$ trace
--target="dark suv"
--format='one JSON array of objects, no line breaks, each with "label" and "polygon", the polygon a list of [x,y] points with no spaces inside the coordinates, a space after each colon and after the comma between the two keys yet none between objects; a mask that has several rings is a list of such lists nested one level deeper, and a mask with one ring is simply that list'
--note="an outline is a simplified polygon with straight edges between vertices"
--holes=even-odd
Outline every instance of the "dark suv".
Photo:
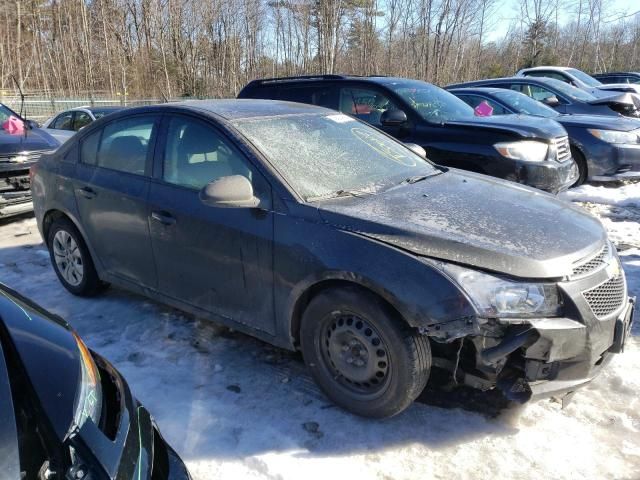
[{"label": "dark suv", "polygon": [[414,143],[424,148],[431,160],[441,165],[468,170],[522,183],[555,193],[573,185],[579,175],[572,159],[566,131],[557,122],[546,119],[517,116],[487,117],[476,116],[473,109],[464,102],[439,87],[422,81],[387,77],[359,77],[336,75],[323,75],[273,79],[253,80],[240,91],[239,98],[277,99],[317,105],[340,111],[364,121],[407,143]]}]

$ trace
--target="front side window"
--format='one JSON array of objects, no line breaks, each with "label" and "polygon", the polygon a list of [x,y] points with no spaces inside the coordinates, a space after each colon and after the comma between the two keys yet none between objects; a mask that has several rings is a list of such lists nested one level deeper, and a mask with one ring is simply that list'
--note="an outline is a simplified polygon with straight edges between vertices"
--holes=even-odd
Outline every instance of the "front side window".
[{"label": "front side window", "polygon": [[535,77],[550,78],[555,79],[561,81],[565,83],[570,83],[571,80],[566,76],[556,72],[546,71],[532,71],[525,74],[526,76]]},{"label": "front side window", "polygon": [[175,116],[170,119],[168,129],[163,164],[163,178],[166,182],[199,190],[211,182],[222,177],[234,175],[241,175],[252,181],[252,174],[244,158],[236,149],[231,147],[227,140],[206,123],[191,118]]},{"label": "front side window", "polygon": [[432,164],[406,147],[401,143],[364,123],[340,113],[317,113],[237,120],[234,125],[253,145],[261,151],[290,187],[306,201],[319,200],[347,194],[371,194],[415,176],[427,176],[440,173]]},{"label": "front side window", "polygon": [[151,115],[142,115],[123,119],[111,123],[104,127],[102,137],[97,156],[97,166],[105,168],[144,176],[152,136],[156,123],[156,117]]},{"label": "front side window", "polygon": [[349,87],[340,89],[339,110],[344,113],[354,116],[359,119],[377,127],[381,126],[381,117],[384,112],[388,110],[392,110],[397,108],[388,97],[374,90],[361,88],[354,88]]},{"label": "front side window", "polygon": [[73,130],[73,112],[65,112],[56,118],[50,128],[56,129],[67,130]]},{"label": "front side window", "polygon": [[74,130],[78,131],[79,130],[87,125],[92,122],[92,120],[90,116],[86,112],[78,111],[75,118],[74,125]]}]

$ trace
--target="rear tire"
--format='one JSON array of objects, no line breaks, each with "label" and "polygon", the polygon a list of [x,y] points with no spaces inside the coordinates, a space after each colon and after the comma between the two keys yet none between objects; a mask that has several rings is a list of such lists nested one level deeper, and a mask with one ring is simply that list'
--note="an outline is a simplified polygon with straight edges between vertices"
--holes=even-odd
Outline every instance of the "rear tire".
[{"label": "rear tire", "polygon": [[72,294],[80,296],[93,296],[103,290],[107,285],[100,281],[90,254],[82,236],[73,223],[66,218],[62,217],[53,221],[48,231],[47,244],[52,265],[62,285]]},{"label": "rear tire", "polygon": [[419,395],[427,383],[431,367],[431,352],[428,338],[411,329],[392,309],[374,294],[354,287],[328,289],[320,293],[311,300],[303,315],[300,334],[302,351],[305,361],[315,380],[330,399],[343,408],[356,414],[368,417],[381,418],[393,416],[407,408]]},{"label": "rear tire", "polygon": [[572,146],[571,151],[572,156],[577,165],[579,174],[577,180],[571,187],[576,187],[581,185],[587,180],[588,174],[588,170],[586,160],[584,156],[581,151],[577,148]]}]

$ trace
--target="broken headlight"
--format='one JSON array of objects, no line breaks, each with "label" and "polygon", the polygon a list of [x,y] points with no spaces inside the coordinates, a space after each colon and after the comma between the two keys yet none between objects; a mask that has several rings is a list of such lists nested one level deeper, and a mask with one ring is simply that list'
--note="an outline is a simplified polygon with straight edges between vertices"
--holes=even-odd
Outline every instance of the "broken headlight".
[{"label": "broken headlight", "polygon": [[556,284],[548,283],[533,283],[512,281],[498,276],[454,265],[448,264],[443,268],[467,294],[482,317],[536,317],[559,316],[562,304],[560,295]]},{"label": "broken headlight", "polygon": [[102,393],[100,376],[99,372],[87,347],[75,332],[73,334],[79,350],[80,356],[80,371],[79,386],[76,398],[75,405],[74,423],[79,429],[90,418],[97,426],[100,420],[102,407]]}]

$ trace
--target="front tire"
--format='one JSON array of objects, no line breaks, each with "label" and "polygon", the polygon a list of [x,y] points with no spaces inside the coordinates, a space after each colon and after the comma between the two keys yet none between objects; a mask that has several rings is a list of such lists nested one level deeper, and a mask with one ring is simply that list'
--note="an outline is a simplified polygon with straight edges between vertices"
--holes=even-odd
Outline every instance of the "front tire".
[{"label": "front tire", "polygon": [[376,295],[353,287],[325,290],[311,300],[303,315],[300,334],[302,352],[306,363],[316,381],[328,397],[342,408],[362,416],[378,418],[390,417],[406,409],[423,390],[428,380],[431,366],[431,353],[428,338],[414,331]]},{"label": "front tire", "polygon": [[577,179],[571,187],[577,187],[583,184],[587,180],[588,174],[588,170],[586,160],[582,152],[575,147],[571,147],[572,156],[577,165],[579,174]]},{"label": "front tire", "polygon": [[98,276],[89,251],[80,233],[70,220],[63,218],[59,218],[54,221],[49,229],[47,241],[51,262],[55,272],[63,286],[74,295],[83,296],[91,296],[100,292],[104,287]]}]

